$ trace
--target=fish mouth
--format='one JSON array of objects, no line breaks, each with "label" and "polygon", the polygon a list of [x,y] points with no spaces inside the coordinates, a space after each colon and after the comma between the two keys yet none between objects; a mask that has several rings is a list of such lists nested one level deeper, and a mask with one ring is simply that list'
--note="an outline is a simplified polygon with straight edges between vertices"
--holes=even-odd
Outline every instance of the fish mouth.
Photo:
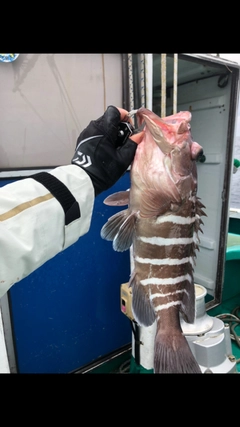
[{"label": "fish mouth", "polygon": [[[189,123],[191,120],[191,113],[188,111],[180,112],[173,115],[162,118],[158,116],[153,112],[143,107],[138,110],[136,114],[137,116],[138,126],[141,127],[144,121],[147,128],[150,132],[154,140],[164,154],[170,153],[172,149],[174,144],[180,143],[187,137],[190,132],[191,127]],[[178,136],[176,141],[176,135]]]},{"label": "fish mouth", "polygon": [[162,118],[157,115],[152,111],[146,108],[142,107],[138,109],[136,114],[138,118],[140,126],[143,121],[145,116],[150,121],[155,123],[159,125],[159,126],[163,126],[167,124],[178,125],[180,125],[185,120],[188,124],[191,120],[191,116],[192,117],[191,113],[188,111],[179,112],[175,114]]}]

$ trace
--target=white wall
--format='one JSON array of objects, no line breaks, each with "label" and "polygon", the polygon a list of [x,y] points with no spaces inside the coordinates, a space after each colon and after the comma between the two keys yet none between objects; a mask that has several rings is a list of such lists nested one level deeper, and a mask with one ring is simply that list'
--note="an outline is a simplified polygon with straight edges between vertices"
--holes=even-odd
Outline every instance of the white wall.
[{"label": "white wall", "polygon": [[121,107],[122,101],[122,70],[120,54],[20,54],[16,60],[10,63],[0,62],[0,91],[1,95],[0,108],[0,170],[6,168],[17,168],[55,166],[69,163],[72,157],[78,135],[86,127],[90,120],[98,118],[110,103]]}]

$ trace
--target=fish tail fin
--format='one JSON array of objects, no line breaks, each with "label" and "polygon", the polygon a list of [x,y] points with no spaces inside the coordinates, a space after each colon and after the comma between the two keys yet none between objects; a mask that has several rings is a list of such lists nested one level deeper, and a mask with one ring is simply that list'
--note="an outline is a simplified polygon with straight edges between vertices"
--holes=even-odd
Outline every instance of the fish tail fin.
[{"label": "fish tail fin", "polygon": [[162,331],[160,327],[158,327],[155,339],[154,352],[154,373],[202,373],[199,366],[195,359],[187,341],[180,328],[176,330],[175,328],[172,335],[167,330]]}]

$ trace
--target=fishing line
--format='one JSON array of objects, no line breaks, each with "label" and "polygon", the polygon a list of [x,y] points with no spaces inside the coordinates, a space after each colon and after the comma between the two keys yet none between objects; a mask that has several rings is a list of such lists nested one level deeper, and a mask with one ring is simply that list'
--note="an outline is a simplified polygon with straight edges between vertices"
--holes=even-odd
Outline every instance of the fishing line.
[{"label": "fishing line", "polygon": [[[46,60],[48,63],[50,70],[55,78],[57,86],[58,86],[60,95],[64,104],[65,103],[78,131],[79,133],[82,128],[81,124],[79,121],[78,114],[77,114],[73,105],[72,101],[65,84],[65,80],[62,77],[58,67],[57,66],[55,59],[55,54],[51,54],[47,55]],[[69,139],[71,140],[71,138],[69,135]]]}]

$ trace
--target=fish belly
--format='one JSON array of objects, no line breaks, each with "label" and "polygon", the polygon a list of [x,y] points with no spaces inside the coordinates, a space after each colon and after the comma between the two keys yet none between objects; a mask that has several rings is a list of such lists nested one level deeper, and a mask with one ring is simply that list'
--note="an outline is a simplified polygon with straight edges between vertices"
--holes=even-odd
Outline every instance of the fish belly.
[{"label": "fish belly", "polygon": [[[149,326],[153,322],[153,318],[158,318],[163,310],[167,310],[170,307],[174,307],[181,312],[185,320],[190,323],[194,322],[195,310],[194,280],[193,278],[194,252],[193,219],[189,217],[188,218],[173,214],[153,219],[140,219],[136,224],[136,231],[133,244],[134,270],[132,283],[133,291],[133,309],[139,323],[145,326]],[[155,315],[148,316],[151,311],[154,311]],[[148,308],[144,307],[147,304],[151,306]]]},{"label": "fish belly", "polygon": [[135,235],[133,245],[134,269],[130,283],[132,287],[132,308],[136,321],[143,326],[150,326],[156,319],[157,327],[154,355],[154,369],[156,373],[201,373],[200,369],[182,332],[179,314],[181,313],[185,321],[193,324],[195,317],[195,293],[193,273],[194,269],[195,244],[194,228],[195,218],[190,216],[182,216],[180,211],[179,214],[171,214],[150,219],[139,219],[136,223]]}]

